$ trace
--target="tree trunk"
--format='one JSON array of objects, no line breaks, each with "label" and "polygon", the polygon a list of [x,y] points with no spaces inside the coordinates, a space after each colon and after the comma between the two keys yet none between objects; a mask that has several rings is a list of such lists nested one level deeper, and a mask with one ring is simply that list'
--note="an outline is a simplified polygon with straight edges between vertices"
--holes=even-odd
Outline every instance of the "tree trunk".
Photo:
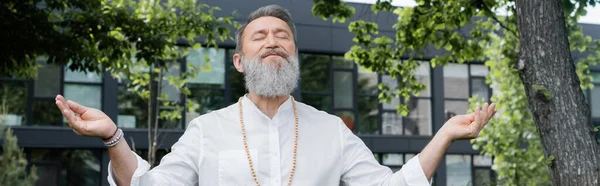
[{"label": "tree trunk", "polygon": [[540,136],[543,148],[547,157],[553,156],[555,160],[549,165],[553,185],[599,185],[599,152],[590,118],[590,109],[585,100],[570,52],[562,4],[562,0],[516,0],[516,12],[520,43],[520,51],[517,64],[520,76],[525,86],[526,94],[528,98],[529,107],[533,114],[535,123]]}]

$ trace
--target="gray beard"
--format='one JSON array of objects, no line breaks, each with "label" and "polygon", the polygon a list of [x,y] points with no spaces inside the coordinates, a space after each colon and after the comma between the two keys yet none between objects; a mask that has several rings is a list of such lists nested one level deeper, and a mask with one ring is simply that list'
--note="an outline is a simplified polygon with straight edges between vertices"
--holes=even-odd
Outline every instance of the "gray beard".
[{"label": "gray beard", "polygon": [[287,95],[290,95],[297,86],[299,78],[299,64],[297,56],[290,56],[284,61],[280,62],[280,67],[278,68],[274,65],[267,64],[262,62],[259,56],[253,59],[247,59],[243,56],[241,58],[244,70],[245,82],[246,88],[251,92],[259,96],[266,97],[275,97]]}]

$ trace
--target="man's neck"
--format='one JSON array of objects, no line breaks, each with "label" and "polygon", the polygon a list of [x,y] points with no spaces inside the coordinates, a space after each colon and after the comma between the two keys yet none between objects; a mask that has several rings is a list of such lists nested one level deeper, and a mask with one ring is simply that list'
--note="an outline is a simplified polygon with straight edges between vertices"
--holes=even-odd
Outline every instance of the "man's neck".
[{"label": "man's neck", "polygon": [[257,95],[251,92],[248,95],[248,97],[258,108],[261,111],[267,116],[272,119],[277,112],[281,104],[283,104],[289,97],[289,95],[286,95],[274,97],[265,97]]}]

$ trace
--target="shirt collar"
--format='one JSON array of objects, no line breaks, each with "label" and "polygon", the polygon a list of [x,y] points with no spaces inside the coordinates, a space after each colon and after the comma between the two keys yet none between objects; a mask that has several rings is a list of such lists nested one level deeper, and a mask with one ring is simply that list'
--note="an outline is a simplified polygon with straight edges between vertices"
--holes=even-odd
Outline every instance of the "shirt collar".
[{"label": "shirt collar", "polygon": [[[270,120],[269,117],[264,114],[247,96],[247,94],[245,94],[242,99],[243,108],[241,109],[246,110],[248,110],[259,113],[262,116]],[[279,115],[284,113],[291,109],[293,105],[292,100],[292,96],[288,96],[287,100],[282,103],[279,107],[277,112],[276,113],[273,118],[277,117]]]}]

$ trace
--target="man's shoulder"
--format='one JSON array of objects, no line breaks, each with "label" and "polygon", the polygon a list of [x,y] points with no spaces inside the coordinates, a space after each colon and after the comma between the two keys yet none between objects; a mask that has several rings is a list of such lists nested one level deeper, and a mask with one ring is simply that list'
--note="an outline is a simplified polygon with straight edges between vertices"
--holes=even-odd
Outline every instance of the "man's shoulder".
[{"label": "man's shoulder", "polygon": [[330,122],[340,122],[341,120],[338,116],[334,115],[322,110],[320,110],[310,105],[301,102],[297,102],[297,108],[300,115],[308,116],[309,118],[313,118],[317,120],[329,123]]},{"label": "man's shoulder", "polygon": [[229,115],[235,111],[234,109],[238,107],[235,107],[235,103],[228,106],[224,107],[220,109],[210,111],[204,114],[202,114],[195,116],[191,116],[195,118],[191,120],[188,125],[193,126],[197,126],[202,125],[208,123],[214,123],[216,119],[217,120],[223,118],[227,118],[227,115]]}]

